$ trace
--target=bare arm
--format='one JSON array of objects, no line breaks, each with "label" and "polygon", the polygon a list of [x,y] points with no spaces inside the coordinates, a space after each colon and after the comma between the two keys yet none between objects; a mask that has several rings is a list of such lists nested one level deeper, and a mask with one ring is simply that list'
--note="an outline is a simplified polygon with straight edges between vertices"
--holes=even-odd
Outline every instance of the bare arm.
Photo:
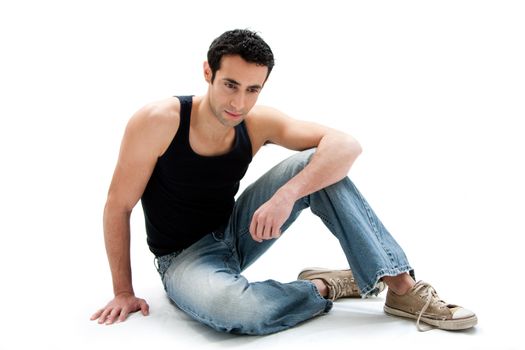
[{"label": "bare arm", "polygon": [[130,119],[123,138],[119,157],[110,187],[103,217],[105,245],[112,276],[114,297],[105,307],[97,311],[91,318],[93,320],[98,319],[99,323],[111,324],[116,321],[124,321],[130,312],[141,310],[144,315],[148,314],[149,308],[146,302],[142,299],[135,297],[133,288],[130,258],[130,216],[132,211],[142,194],[154,168],[157,159],[166,147],[166,140],[170,140],[170,134],[173,130],[172,124],[164,114],[159,115],[159,108],[148,106],[138,112]]},{"label": "bare arm", "polygon": [[333,184],[339,181],[345,177],[356,159],[361,152],[361,148],[358,142],[350,136],[332,129],[328,129],[315,147],[317,148],[309,164],[278,191],[284,196],[290,197],[294,202],[300,198]]},{"label": "bare arm", "polygon": [[253,238],[258,241],[275,238],[280,235],[280,228],[289,216],[295,202],[301,198],[337,182],[344,178],[361,152],[361,148],[358,142],[350,135],[318,124],[301,121],[290,118],[278,111],[271,109],[265,111],[268,117],[263,118],[268,125],[261,129],[269,131],[262,139],[295,150],[302,150],[317,147],[316,151],[307,166],[278,190],[273,197],[256,211],[251,223],[250,230]]}]

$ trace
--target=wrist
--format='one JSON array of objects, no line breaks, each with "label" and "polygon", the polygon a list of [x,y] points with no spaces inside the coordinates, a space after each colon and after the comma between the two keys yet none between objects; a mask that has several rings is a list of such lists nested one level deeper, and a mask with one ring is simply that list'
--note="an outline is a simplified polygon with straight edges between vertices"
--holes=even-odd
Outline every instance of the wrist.
[{"label": "wrist", "polygon": [[299,195],[298,191],[291,187],[286,185],[282,187],[275,193],[274,198],[279,202],[295,203],[299,198]]},{"label": "wrist", "polygon": [[123,291],[118,291],[114,292],[114,296],[116,297],[125,296],[134,296],[134,292],[133,291],[125,290],[121,290]]}]

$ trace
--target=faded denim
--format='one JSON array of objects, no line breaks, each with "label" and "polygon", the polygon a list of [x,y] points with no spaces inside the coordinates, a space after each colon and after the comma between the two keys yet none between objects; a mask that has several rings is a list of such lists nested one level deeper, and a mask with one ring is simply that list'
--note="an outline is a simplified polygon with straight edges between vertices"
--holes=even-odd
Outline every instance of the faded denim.
[{"label": "faded denim", "polygon": [[[168,296],[178,307],[197,320],[223,332],[260,335],[281,331],[318,315],[328,312],[332,306],[332,302],[320,296],[314,284],[308,281],[297,281],[282,283],[272,280],[250,283],[241,273],[262,255],[276,240],[269,240],[259,243],[253,240],[248,230],[253,213],[274,194],[277,190],[306,166],[315,150],[311,149],[296,154],[278,164],[245,190],[238,199],[227,226],[209,234],[185,250],[157,258],[158,269]],[[308,208],[324,222],[326,226],[338,239],[359,286],[363,297],[377,293],[376,285],[381,277],[397,275],[412,270],[403,251],[374,213],[366,201],[348,177],[337,183],[304,197],[296,202],[290,216],[281,229],[283,233],[296,219],[304,208]]]}]

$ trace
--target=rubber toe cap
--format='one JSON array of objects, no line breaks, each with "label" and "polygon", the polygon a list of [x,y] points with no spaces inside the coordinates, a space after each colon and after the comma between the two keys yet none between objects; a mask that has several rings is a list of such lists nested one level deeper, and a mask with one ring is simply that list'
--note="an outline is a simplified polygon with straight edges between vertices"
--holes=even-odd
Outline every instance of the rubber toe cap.
[{"label": "rubber toe cap", "polygon": [[453,312],[452,318],[455,319],[459,319],[468,318],[476,315],[471,311],[467,309],[461,307],[459,308]]}]

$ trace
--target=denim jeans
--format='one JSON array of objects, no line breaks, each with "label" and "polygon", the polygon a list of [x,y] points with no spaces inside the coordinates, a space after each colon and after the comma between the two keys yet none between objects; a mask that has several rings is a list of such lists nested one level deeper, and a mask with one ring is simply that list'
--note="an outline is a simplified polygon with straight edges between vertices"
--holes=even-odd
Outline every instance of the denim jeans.
[{"label": "denim jeans", "polygon": [[[249,227],[253,213],[282,186],[306,166],[315,150],[311,149],[296,154],[278,164],[245,190],[237,200],[227,226],[205,236],[187,249],[157,258],[159,272],[169,298],[182,310],[197,320],[210,326],[219,331],[244,334],[268,334],[286,329],[315,316],[328,312],[332,306],[332,301],[322,298],[313,283],[309,281],[294,281],[287,284],[272,280],[250,283],[241,273],[266,251],[276,240],[267,240],[259,243],[251,239]],[[338,239],[360,289],[363,297],[377,293],[376,285],[383,276],[393,276],[411,270],[404,252],[385,228],[350,179],[347,177],[337,183],[302,198],[295,203],[291,214],[281,229],[283,233],[296,219],[303,209],[309,207]]]}]

